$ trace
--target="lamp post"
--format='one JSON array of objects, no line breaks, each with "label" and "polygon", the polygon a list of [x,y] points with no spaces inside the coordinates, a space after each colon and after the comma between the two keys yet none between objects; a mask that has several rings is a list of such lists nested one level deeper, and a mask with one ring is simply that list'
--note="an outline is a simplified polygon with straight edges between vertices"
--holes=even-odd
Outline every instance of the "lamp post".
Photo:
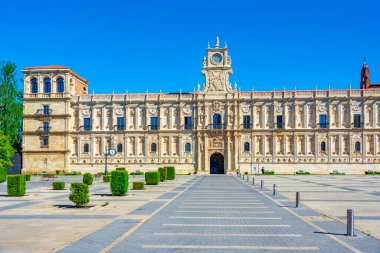
[{"label": "lamp post", "polygon": [[105,153],[105,167],[104,174],[107,175],[108,175],[108,171],[107,167],[108,163],[108,156],[114,156],[116,154],[116,150],[114,149],[109,149],[111,150],[107,150]]}]

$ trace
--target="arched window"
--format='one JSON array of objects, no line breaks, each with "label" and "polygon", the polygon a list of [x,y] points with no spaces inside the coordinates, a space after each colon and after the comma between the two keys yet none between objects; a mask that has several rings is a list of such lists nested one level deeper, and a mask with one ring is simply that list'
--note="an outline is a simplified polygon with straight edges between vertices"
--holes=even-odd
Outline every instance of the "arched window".
[{"label": "arched window", "polygon": [[120,142],[117,146],[117,151],[118,153],[122,153],[123,151],[123,146]]},{"label": "arched window", "polygon": [[89,144],[85,143],[87,144],[84,144],[83,151],[85,153],[89,153]]},{"label": "arched window", "polygon": [[50,93],[51,91],[51,82],[50,78],[45,78],[44,81],[44,93]]},{"label": "arched window", "polygon": [[151,152],[157,152],[157,147],[156,143],[152,143],[151,146]]},{"label": "arched window", "polygon": [[213,129],[221,129],[222,126],[220,125],[222,124],[221,119],[221,115],[219,114],[214,114],[213,117]]},{"label": "arched window", "polygon": [[186,143],[185,146],[185,152],[189,152],[187,153],[191,152],[191,144],[190,143]]},{"label": "arched window", "polygon": [[247,142],[245,142],[244,145],[244,151],[246,152],[250,151],[250,144]]},{"label": "arched window", "polygon": [[60,78],[57,79],[57,93],[63,93],[64,91],[64,79],[60,77]]},{"label": "arched window", "polygon": [[356,152],[360,152],[361,148],[361,146],[360,142],[356,142],[355,145],[355,150]]},{"label": "arched window", "polygon": [[321,142],[321,146],[320,150],[324,152],[326,151],[326,143],[325,142]]},{"label": "arched window", "polygon": [[38,91],[38,82],[37,78],[33,78],[31,81],[31,93],[37,93]]}]

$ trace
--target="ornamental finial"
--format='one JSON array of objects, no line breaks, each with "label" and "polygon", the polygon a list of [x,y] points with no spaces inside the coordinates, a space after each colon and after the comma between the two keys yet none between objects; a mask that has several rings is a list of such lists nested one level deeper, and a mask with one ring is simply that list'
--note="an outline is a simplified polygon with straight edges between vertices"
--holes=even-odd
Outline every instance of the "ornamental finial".
[{"label": "ornamental finial", "polygon": [[218,48],[219,48],[219,36],[217,36],[216,39],[216,43],[215,47]]}]

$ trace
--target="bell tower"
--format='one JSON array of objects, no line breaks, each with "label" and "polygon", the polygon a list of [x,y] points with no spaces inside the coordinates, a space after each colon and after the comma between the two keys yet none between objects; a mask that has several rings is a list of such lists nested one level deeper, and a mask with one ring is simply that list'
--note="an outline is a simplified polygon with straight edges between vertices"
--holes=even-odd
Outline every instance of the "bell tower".
[{"label": "bell tower", "polygon": [[230,56],[228,54],[228,50],[226,42],[223,48],[220,47],[219,37],[216,38],[215,48],[210,48],[210,44],[206,50],[206,56],[204,56],[203,63],[202,73],[206,79],[206,84],[205,82],[202,92],[233,92],[231,85],[229,81],[229,77],[232,73],[231,60]]}]

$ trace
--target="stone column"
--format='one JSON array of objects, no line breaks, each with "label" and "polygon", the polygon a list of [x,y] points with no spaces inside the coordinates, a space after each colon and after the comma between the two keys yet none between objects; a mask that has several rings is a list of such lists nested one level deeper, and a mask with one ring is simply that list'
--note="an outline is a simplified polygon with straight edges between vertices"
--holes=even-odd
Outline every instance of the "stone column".
[{"label": "stone column", "polygon": [[230,134],[228,131],[226,135],[227,138],[225,142],[225,147],[226,153],[225,151],[227,166],[227,171],[230,171],[234,169],[234,168],[231,167],[231,158],[230,141]]},{"label": "stone column", "polygon": [[171,129],[169,130],[173,129],[173,107],[171,106],[169,106],[168,111],[168,120],[167,118],[168,124],[168,129]]},{"label": "stone column", "polygon": [[341,128],[342,123],[341,120],[342,109],[342,105],[340,103],[336,105],[336,128]]},{"label": "stone column", "polygon": [[374,103],[372,105],[372,119],[371,126],[375,128],[377,124],[378,119],[377,118],[377,105],[378,104]]},{"label": "stone column", "polygon": [[135,116],[134,114],[135,118],[134,116],[135,124],[134,122],[135,128],[135,130],[138,130],[139,128],[139,109],[137,106],[135,109]]}]

